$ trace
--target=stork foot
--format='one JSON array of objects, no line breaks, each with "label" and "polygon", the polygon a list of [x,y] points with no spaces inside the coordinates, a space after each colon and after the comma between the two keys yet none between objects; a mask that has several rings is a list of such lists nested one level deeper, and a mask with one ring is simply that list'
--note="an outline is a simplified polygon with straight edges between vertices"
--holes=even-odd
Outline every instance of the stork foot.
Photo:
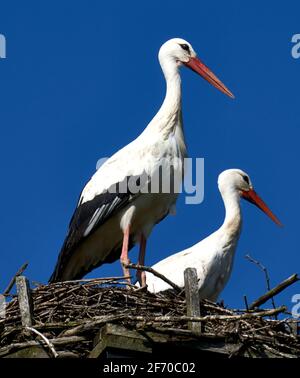
[{"label": "stork foot", "polygon": [[134,289],[135,292],[143,292],[147,291],[148,286],[146,285],[144,286],[142,286]]}]

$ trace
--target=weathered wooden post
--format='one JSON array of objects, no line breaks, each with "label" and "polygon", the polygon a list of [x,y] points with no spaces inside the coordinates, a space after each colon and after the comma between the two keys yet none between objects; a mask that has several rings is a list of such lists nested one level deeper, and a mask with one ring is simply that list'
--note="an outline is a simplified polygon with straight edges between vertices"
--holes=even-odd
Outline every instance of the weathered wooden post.
[{"label": "weathered wooden post", "polygon": [[[197,273],[195,268],[188,268],[184,270],[185,292],[187,311],[187,316],[194,317],[200,317],[201,314],[200,309],[200,304],[198,288],[198,280]],[[201,333],[202,329],[201,322],[194,322],[190,321],[192,322],[188,322],[188,328],[195,333]]]},{"label": "weathered wooden post", "polygon": [[16,283],[18,298],[20,312],[21,316],[22,326],[25,327],[31,327],[33,324],[33,307],[31,295],[29,282],[27,278],[23,276],[19,276],[17,277],[16,278]]},{"label": "weathered wooden post", "polygon": [[291,321],[293,322],[289,322],[289,325],[292,332],[294,336],[298,336],[298,322],[294,321],[295,322]]}]

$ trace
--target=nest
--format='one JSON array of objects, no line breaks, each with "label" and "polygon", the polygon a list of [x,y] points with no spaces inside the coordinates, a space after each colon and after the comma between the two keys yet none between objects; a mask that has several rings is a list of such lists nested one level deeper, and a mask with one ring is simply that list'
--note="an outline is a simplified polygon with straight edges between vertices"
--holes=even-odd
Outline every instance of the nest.
[{"label": "nest", "polygon": [[[18,297],[13,298],[7,306],[5,319],[0,320],[0,357],[7,357],[27,348],[36,346],[41,347],[52,357],[89,357],[95,346],[95,339],[101,329],[109,324],[122,327],[127,332],[145,333],[150,332],[154,335],[163,335],[165,341],[176,340],[187,345],[192,345],[201,349],[201,342],[212,343],[223,340],[220,352],[228,356],[245,356],[300,357],[300,340],[295,331],[293,320],[287,317],[281,320],[274,319],[278,314],[285,311],[285,307],[268,310],[235,310],[207,301],[201,301],[201,316],[192,317],[188,316],[185,294],[171,292],[152,294],[145,290],[127,289],[122,280],[111,278],[68,282],[39,286],[31,291],[32,309],[32,326],[24,326],[22,319]],[[201,325],[201,330],[195,331],[194,325]]]}]

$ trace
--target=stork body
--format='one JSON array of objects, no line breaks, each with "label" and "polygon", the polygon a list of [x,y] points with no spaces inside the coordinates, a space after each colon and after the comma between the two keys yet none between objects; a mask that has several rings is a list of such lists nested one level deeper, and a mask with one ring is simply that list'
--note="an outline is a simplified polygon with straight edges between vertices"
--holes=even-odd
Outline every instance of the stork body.
[{"label": "stork body", "polygon": [[[166,96],[159,111],[139,137],[108,159],[95,173],[85,187],[82,192],[69,226],[69,231],[63,245],[54,271],[49,282],[79,279],[93,269],[103,264],[112,262],[120,258],[125,276],[129,276],[129,270],[124,266],[129,263],[128,252],[136,243],[140,243],[139,263],[144,264],[146,241],[154,225],[159,222],[173,210],[178,194],[180,182],[183,175],[183,160],[186,155],[186,146],[182,126],[181,99],[181,82],[179,72],[179,67],[184,64],[201,75],[219,89],[233,98],[231,93],[197,57],[189,42],[177,38],[168,41],[160,48],[159,59],[167,84]],[[156,182],[160,169],[171,178],[170,190],[166,192],[144,190]],[[141,284],[145,285],[145,274],[139,277]],[[135,187],[140,186],[138,191],[132,190],[132,183],[136,183]]]},{"label": "stork body", "polygon": [[[180,287],[184,287],[184,270],[189,267],[196,268],[199,281],[198,284],[200,299],[207,299],[216,301],[228,281],[232,271],[235,253],[241,230],[242,223],[242,219],[240,203],[240,197],[244,198],[253,203],[265,212],[278,224],[280,223],[254,191],[248,175],[243,171],[236,169],[231,169],[225,171],[220,174],[218,182],[219,187],[224,203],[226,215],[222,226],[216,231],[192,247],[170,256],[159,262],[151,267],[155,270],[164,275]],[[171,288],[168,284],[150,273],[146,273],[148,290],[152,292],[160,292]]]}]

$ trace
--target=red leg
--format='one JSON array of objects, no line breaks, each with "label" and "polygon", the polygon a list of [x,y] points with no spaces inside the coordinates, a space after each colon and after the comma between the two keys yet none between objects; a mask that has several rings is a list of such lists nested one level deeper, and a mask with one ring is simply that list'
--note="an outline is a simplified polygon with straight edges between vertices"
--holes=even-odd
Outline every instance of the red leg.
[{"label": "red leg", "polygon": [[[144,235],[142,234],[141,233],[140,240],[140,248],[139,252],[138,265],[144,265],[145,260],[146,244],[146,239]],[[138,270],[137,273],[137,278],[139,282],[141,287],[147,286],[146,285],[146,275],[145,271],[142,271]]]},{"label": "red leg", "polygon": [[[124,276],[127,277],[131,276],[130,275],[130,270],[123,265],[125,265],[130,263],[130,261],[128,257],[128,250],[129,240],[130,230],[130,226],[128,226],[125,231],[124,234],[123,239],[122,252],[120,258],[120,260]],[[128,277],[128,282],[131,283],[130,277],[129,279]]]}]

